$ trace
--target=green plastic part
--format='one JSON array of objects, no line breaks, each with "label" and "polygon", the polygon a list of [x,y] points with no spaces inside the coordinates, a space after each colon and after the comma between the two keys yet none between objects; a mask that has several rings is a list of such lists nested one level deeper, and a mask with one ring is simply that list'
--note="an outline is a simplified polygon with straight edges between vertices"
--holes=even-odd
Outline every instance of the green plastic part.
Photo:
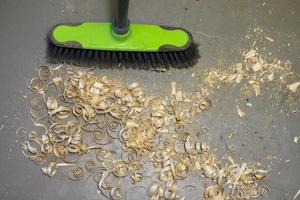
[{"label": "green plastic part", "polygon": [[51,35],[51,39],[54,44],[58,46],[76,48],[96,50],[117,51],[129,51],[152,52],[164,51],[172,49],[173,51],[186,50],[190,45],[191,41],[191,37],[189,33],[183,29],[179,28],[162,27],[157,25],[137,24],[130,24],[130,31],[125,35],[118,35],[112,32],[112,23],[85,22],[77,25],[71,24],[59,25],[54,28]]}]

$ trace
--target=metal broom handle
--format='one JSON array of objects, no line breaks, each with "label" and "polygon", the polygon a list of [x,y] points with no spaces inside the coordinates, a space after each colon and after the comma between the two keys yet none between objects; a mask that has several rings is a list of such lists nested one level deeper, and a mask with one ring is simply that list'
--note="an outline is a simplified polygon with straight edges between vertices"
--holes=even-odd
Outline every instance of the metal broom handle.
[{"label": "metal broom handle", "polygon": [[128,33],[129,29],[130,21],[129,23],[128,14],[129,4],[129,0],[118,0],[117,11],[115,17],[115,19],[113,25],[113,29],[114,33],[121,35]]}]

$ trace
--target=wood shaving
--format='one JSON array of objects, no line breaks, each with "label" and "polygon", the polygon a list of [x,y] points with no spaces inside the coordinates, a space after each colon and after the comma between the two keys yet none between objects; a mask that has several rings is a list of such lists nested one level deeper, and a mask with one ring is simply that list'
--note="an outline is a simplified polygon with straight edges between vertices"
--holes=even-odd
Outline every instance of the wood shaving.
[{"label": "wood shaving", "polygon": [[241,110],[239,106],[236,106],[236,110],[239,116],[242,118],[246,116],[246,113],[245,112]]},{"label": "wood shaving", "polygon": [[177,91],[176,93],[176,82],[172,82],[171,84],[172,88],[171,94],[174,95],[176,95]]},{"label": "wood shaving", "polygon": [[257,95],[258,97],[261,93],[261,87],[260,83],[257,83],[257,82],[253,84],[254,89],[256,97]]},{"label": "wood shaving", "polygon": [[245,60],[250,59],[256,56],[257,55],[256,50],[252,49],[250,50],[246,53],[244,57],[245,57]]},{"label": "wood shaving", "polygon": [[254,72],[258,72],[258,71],[262,70],[262,65],[258,62],[252,66],[252,68]]},{"label": "wood shaving", "polygon": [[274,79],[274,73],[272,73],[267,76],[268,80],[269,81],[273,81]]},{"label": "wood shaving", "polygon": [[293,196],[293,200],[296,200],[300,195],[300,190],[298,190],[296,194]]},{"label": "wood shaving", "polygon": [[58,85],[62,80],[62,78],[60,77],[54,77],[56,78],[52,78],[54,79],[52,80],[54,84]]},{"label": "wood shaving", "polygon": [[293,140],[294,143],[298,144],[298,142],[300,138],[300,136],[295,136]]},{"label": "wood shaving", "polygon": [[292,92],[295,93],[300,85],[300,82],[295,82],[295,83],[288,85],[288,89]]},{"label": "wood shaving", "polygon": [[0,130],[1,132],[4,128],[4,124],[2,124],[0,128]]},{"label": "wood shaving", "polygon": [[274,42],[274,39],[270,37],[267,36],[264,38],[270,42]]}]

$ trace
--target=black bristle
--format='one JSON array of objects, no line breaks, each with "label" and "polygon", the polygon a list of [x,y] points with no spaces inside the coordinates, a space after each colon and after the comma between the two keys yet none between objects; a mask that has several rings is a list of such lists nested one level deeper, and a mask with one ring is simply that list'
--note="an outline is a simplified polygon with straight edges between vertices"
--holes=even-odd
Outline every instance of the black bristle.
[{"label": "black bristle", "polygon": [[185,56],[187,59],[189,64],[192,62],[193,56],[192,52],[189,48],[188,50],[184,52]]},{"label": "black bristle", "polygon": [[119,63],[123,65],[125,63],[124,58],[124,52],[118,52],[118,55]]},{"label": "black bristle", "polygon": [[177,52],[173,52],[174,57],[176,61],[177,62],[179,67],[183,66],[182,65],[182,62]]},{"label": "black bristle", "polygon": [[66,54],[65,58],[68,60],[72,60],[74,55],[73,51],[75,50],[73,49],[68,49],[67,51],[67,48],[65,52]]},{"label": "black bristle", "polygon": [[97,64],[100,60],[99,61],[100,56],[100,52],[96,51],[93,52],[93,57],[94,65],[98,65]]},{"label": "black bristle", "polygon": [[156,54],[155,52],[155,56],[157,64],[158,67],[161,68],[163,67],[163,65],[160,55],[161,54],[157,52]]},{"label": "black bristle", "polygon": [[150,56],[151,66],[155,67],[153,68],[158,68],[157,63],[155,56],[155,55],[156,54],[151,52],[149,56]]},{"label": "black bristle", "polygon": [[70,49],[63,49],[62,52],[61,57],[66,58],[67,58],[71,55],[69,55]]},{"label": "black bristle", "polygon": [[146,52],[142,53],[142,54],[145,64],[146,67],[149,67],[151,63],[148,53],[144,53]]},{"label": "black bristle", "polygon": [[137,59],[137,54],[133,52],[131,52],[131,58],[132,58],[131,62],[131,66],[135,69],[139,67],[138,58]]},{"label": "black bristle", "polygon": [[169,62],[170,60],[171,66],[177,66],[178,65],[172,53],[173,52],[168,52]]},{"label": "black bristle", "polygon": [[57,56],[59,60],[60,60],[64,53],[64,48],[58,48],[57,52]]},{"label": "black bristle", "polygon": [[187,67],[188,59],[185,57],[183,52],[179,52],[178,55],[181,60],[183,64],[182,65],[183,68]]},{"label": "black bristle", "polygon": [[59,47],[53,46],[53,48],[51,49],[51,53],[55,59],[56,55],[57,57],[57,51]]},{"label": "black bristle", "polygon": [[92,50],[88,50],[87,53],[87,55],[85,59],[85,64],[89,66],[93,66],[93,51]]},{"label": "black bristle", "polygon": [[75,51],[74,62],[71,64],[79,64],[80,62],[79,63],[80,59],[80,56],[81,52],[77,49],[75,49]]},{"label": "black bristle", "polygon": [[198,46],[193,44],[185,50],[179,51],[149,52],[139,52],[107,51],[78,49],[65,47],[59,47],[54,45],[50,43],[47,51],[49,60],[51,62],[69,64],[78,65],[93,66],[104,66],[108,68],[122,66],[143,69],[161,69],[163,68],[168,69],[171,67],[180,68],[184,68],[192,66],[197,63],[199,57]]},{"label": "black bristle", "polygon": [[112,56],[111,52],[105,51],[106,66],[106,68],[107,68],[111,67],[112,63]]},{"label": "black bristle", "polygon": [[168,69],[169,69],[171,65],[169,60],[168,57],[167,53],[163,52],[162,54],[162,58],[163,58],[165,64],[164,65],[165,68]]},{"label": "black bristle", "polygon": [[131,62],[132,64],[131,57],[132,59],[131,55],[131,52],[126,52],[126,63],[130,68],[131,66]]},{"label": "black bristle", "polygon": [[129,68],[129,63],[128,65],[129,61],[129,53],[128,52],[124,52],[124,59],[123,66],[124,64],[126,68]]},{"label": "black bristle", "polygon": [[138,64],[141,66],[142,69],[144,66],[144,64],[141,52],[137,52],[136,55]]},{"label": "black bristle", "polygon": [[104,65],[106,62],[105,56],[105,52],[103,51],[99,51],[100,55],[100,57],[98,57],[99,61],[100,64],[101,60]]},{"label": "black bristle", "polygon": [[87,51],[88,50],[82,50],[80,55],[79,62],[80,64],[86,66]]},{"label": "black bristle", "polygon": [[117,62],[117,60],[116,53],[117,52],[113,51],[111,53],[111,62],[114,66]]},{"label": "black bristle", "polygon": [[144,65],[142,69],[147,70],[149,70],[151,65],[150,66],[150,61],[148,53],[144,52],[142,53],[141,54],[143,59]]}]

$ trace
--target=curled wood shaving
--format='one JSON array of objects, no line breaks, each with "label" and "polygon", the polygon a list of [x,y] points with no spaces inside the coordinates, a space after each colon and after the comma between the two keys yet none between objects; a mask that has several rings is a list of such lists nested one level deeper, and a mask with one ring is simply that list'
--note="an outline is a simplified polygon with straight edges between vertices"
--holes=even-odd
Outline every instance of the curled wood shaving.
[{"label": "curled wood shaving", "polygon": [[204,195],[204,199],[207,200],[224,200],[228,199],[227,196],[226,192],[223,191],[222,187],[221,187],[218,185],[212,185],[208,187],[205,190]]},{"label": "curled wood shaving", "polygon": [[141,173],[139,173],[135,172],[131,177],[132,183],[135,184],[139,182],[141,182],[143,177]]}]

